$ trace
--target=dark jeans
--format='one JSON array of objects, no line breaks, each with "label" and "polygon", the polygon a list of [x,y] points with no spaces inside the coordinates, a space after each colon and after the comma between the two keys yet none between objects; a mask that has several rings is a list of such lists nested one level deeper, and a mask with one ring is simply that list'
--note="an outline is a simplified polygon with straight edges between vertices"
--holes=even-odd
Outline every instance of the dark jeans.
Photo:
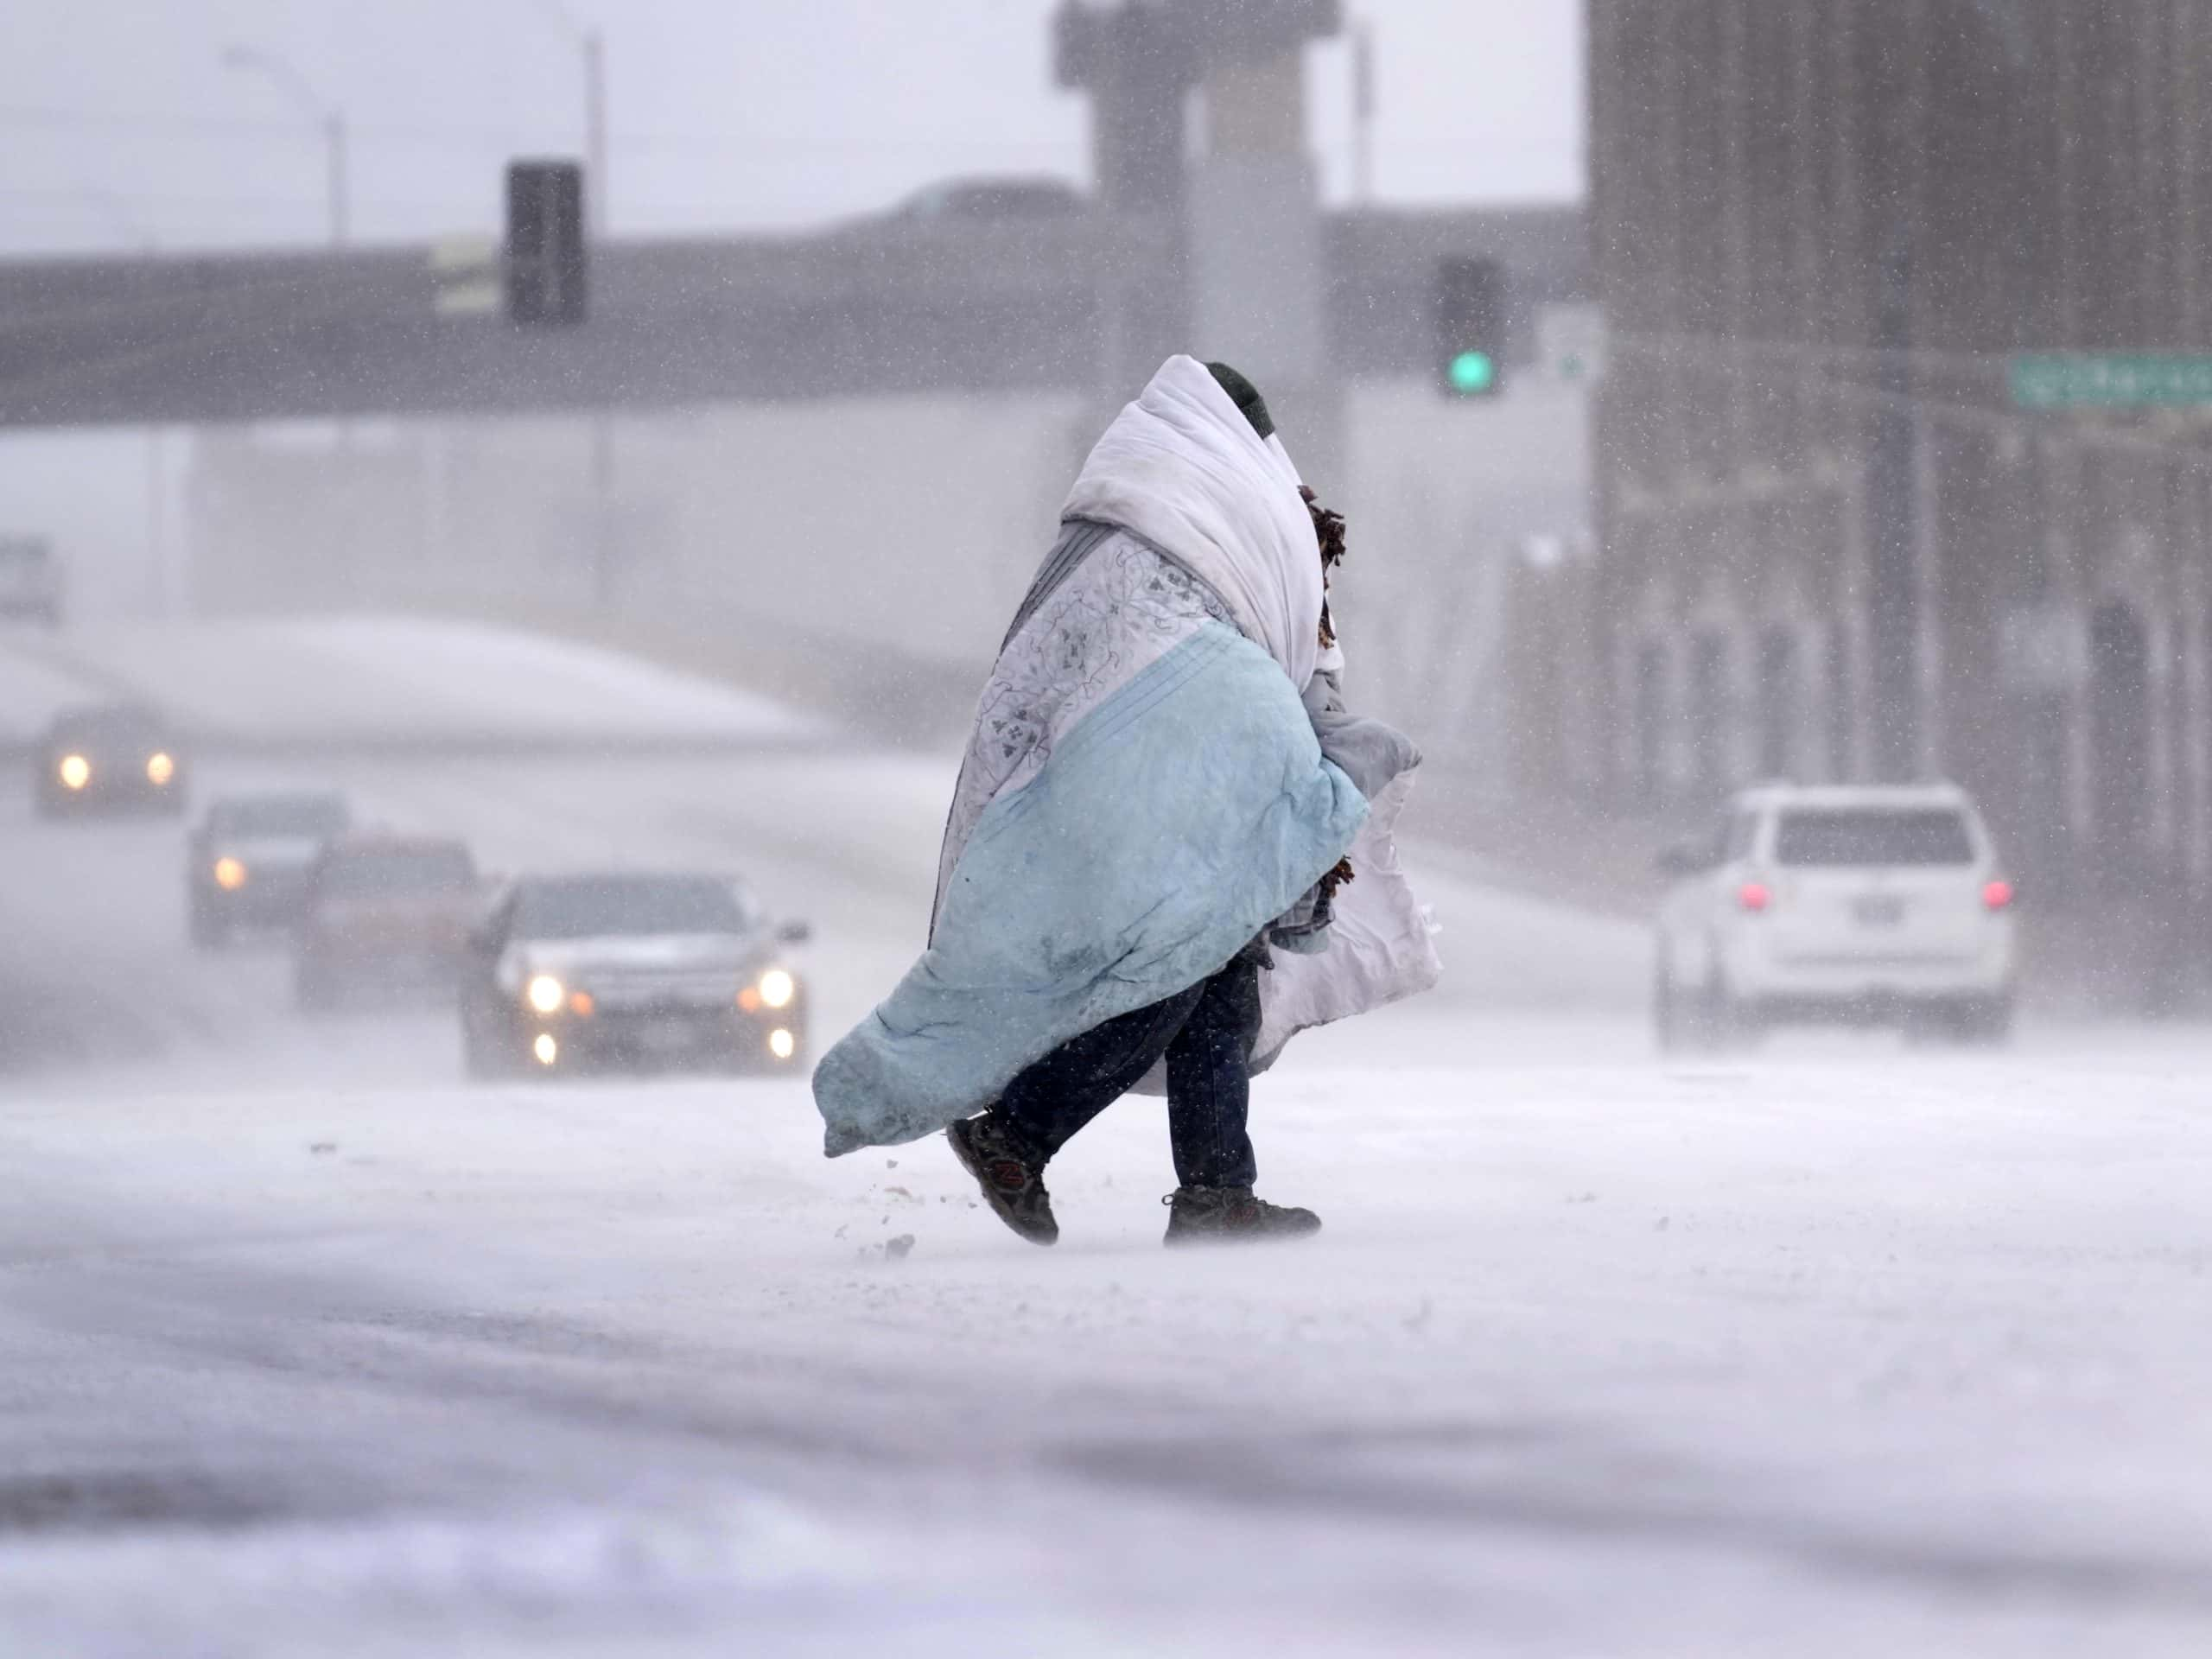
[{"label": "dark jeans", "polygon": [[1040,1167],[1097,1115],[1137,1084],[1164,1055],[1166,1064],[1170,1137],[1178,1179],[1185,1186],[1251,1186],[1255,1178],[1255,1160],[1247,1130],[1250,1055],[1261,1026],[1257,958],[1249,954],[1175,997],[1106,1022],[1071,1041],[1021,1072],[1007,1089],[990,1115],[1018,1149]]}]

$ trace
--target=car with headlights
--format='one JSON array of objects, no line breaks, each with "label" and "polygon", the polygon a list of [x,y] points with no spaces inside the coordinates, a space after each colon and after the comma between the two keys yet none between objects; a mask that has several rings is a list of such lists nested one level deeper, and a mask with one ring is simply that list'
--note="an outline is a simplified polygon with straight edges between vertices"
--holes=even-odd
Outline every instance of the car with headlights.
[{"label": "car with headlights", "polygon": [[467,846],[454,839],[359,832],[334,840],[318,855],[308,877],[295,931],[295,988],[297,1004],[305,1011],[327,1010],[371,995],[450,995],[468,931],[482,905],[483,887]]},{"label": "car with headlights", "polygon": [[1738,795],[1705,836],[1663,854],[1660,867],[1673,880],[1662,904],[1657,937],[1655,1019],[1662,1047],[1724,1043],[1784,1023],[1896,1024],[1972,1042],[2001,1042],[2012,1027],[2016,981],[2015,885],[2005,874],[1982,818],[1962,790],[1938,786],[1769,786]]},{"label": "car with headlights", "polygon": [[742,882],[711,874],[603,873],[522,878],[496,899],[471,938],[459,999],[465,1060],[472,1076],[506,1077],[583,1071],[702,1069],[768,1072],[797,1071],[805,1064],[807,988],[786,954],[809,937],[804,924],[773,925]]},{"label": "car with headlights", "polygon": [[179,740],[157,712],[140,706],[117,704],[66,711],[55,718],[36,747],[33,762],[35,791],[41,813],[50,817],[106,812],[149,811],[168,814],[182,813],[187,801],[187,769]]},{"label": "car with headlights", "polygon": [[294,790],[224,796],[213,801],[188,840],[187,871],[189,938],[196,946],[217,947],[242,930],[290,927],[299,916],[316,861],[327,844],[350,830],[351,814],[346,798],[337,791]]}]

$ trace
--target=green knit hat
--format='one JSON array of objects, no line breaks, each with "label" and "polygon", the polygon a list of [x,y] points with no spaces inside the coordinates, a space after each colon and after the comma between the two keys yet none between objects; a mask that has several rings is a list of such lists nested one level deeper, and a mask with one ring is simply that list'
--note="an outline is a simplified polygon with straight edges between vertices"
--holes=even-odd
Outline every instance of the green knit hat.
[{"label": "green knit hat", "polygon": [[1245,376],[1231,366],[1221,362],[1210,362],[1205,365],[1217,381],[1244,415],[1257,434],[1263,440],[1274,435],[1276,429],[1266,403],[1257,390]]}]

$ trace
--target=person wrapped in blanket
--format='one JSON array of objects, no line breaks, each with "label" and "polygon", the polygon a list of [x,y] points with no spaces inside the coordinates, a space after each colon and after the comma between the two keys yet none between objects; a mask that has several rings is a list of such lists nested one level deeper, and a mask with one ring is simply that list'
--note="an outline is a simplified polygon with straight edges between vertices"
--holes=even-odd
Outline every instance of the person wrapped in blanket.
[{"label": "person wrapped in blanket", "polygon": [[1174,357],[1112,424],[1088,461],[1063,512],[1061,534],[1017,613],[982,697],[947,827],[930,948],[890,997],[825,1055],[814,1079],[830,1155],[944,1129],[994,1212],[1023,1239],[1049,1244],[1059,1235],[1043,1171],[1071,1137],[1126,1092],[1165,1088],[1178,1188],[1168,1198],[1167,1243],[1296,1237],[1319,1230],[1314,1212],[1260,1200],[1248,1122],[1251,1082],[1295,1033],[1428,988],[1440,971],[1427,924],[1397,865],[1393,831],[1420,754],[1401,733],[1347,712],[1327,592],[1344,551],[1344,524],[1299,480],[1260,392],[1232,368]]}]

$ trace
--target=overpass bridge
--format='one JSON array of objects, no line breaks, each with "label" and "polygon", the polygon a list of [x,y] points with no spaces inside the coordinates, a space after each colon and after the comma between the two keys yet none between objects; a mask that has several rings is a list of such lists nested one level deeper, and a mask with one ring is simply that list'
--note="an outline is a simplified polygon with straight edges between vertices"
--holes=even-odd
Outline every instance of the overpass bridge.
[{"label": "overpass bridge", "polygon": [[[1027,389],[1097,390],[1109,381],[1125,285],[1181,254],[1170,218],[1094,212],[1045,220],[944,225],[887,218],[805,237],[612,242],[594,249],[591,319],[576,329],[520,329],[473,303],[468,289],[492,278],[430,245],[299,253],[41,259],[0,264],[0,427],[34,428],[352,416],[626,410],[842,394]],[[1483,251],[1508,264],[1524,330],[1536,304],[1588,297],[1588,269],[1580,210],[1546,207],[1488,211],[1355,213],[1331,216],[1324,226],[1327,361],[1344,382],[1421,371],[1430,350],[1427,304],[1435,260],[1450,252]]]}]

